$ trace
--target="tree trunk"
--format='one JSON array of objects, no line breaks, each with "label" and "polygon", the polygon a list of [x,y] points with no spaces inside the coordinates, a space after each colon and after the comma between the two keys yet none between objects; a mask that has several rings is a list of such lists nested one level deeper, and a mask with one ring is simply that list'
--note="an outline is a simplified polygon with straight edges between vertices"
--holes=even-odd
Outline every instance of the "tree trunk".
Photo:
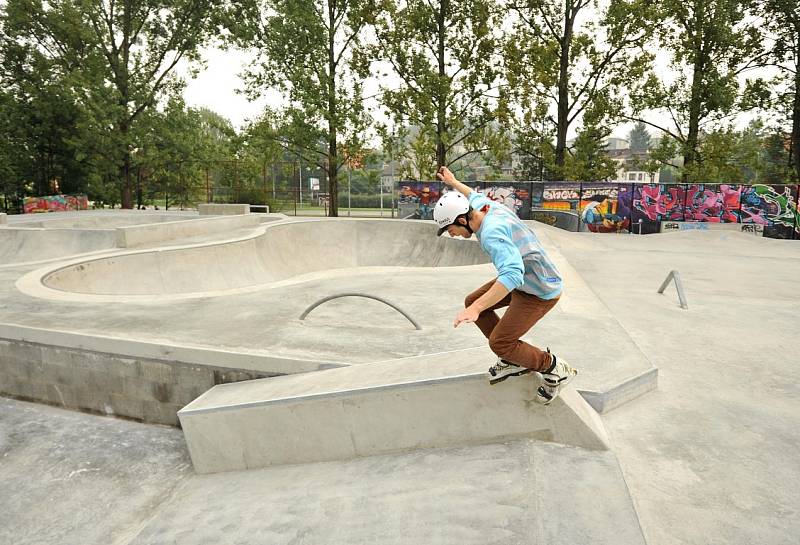
[{"label": "tree trunk", "polygon": [[334,6],[335,2],[328,2],[329,22],[328,51],[329,57],[328,90],[328,158],[329,197],[330,201],[329,217],[338,217],[338,165],[337,142],[337,122],[336,86],[335,79],[336,71],[334,41],[335,20],[336,16]]},{"label": "tree trunk", "polygon": [[122,137],[120,141],[123,147],[122,178],[121,207],[127,209],[133,209],[132,186],[130,173],[131,163],[131,150],[129,144],[129,129],[130,122],[128,108],[130,101],[129,79],[130,39],[132,32],[132,7],[130,2],[126,1],[123,5],[123,37],[119,53],[121,57],[117,83],[119,94],[119,103],[122,109],[124,119],[119,126],[119,130]]},{"label": "tree trunk", "polygon": [[704,31],[702,14],[695,12],[693,16],[694,32],[693,46],[694,50],[692,83],[689,110],[689,124],[684,151],[684,170],[682,177],[682,182],[690,182],[695,180],[687,178],[686,169],[698,162],[699,127],[701,114],[702,102],[701,92],[703,75],[707,64],[702,42]]},{"label": "tree trunk", "polygon": [[[446,97],[440,95],[435,98],[437,106],[436,156],[437,160],[436,169],[438,173],[439,168],[446,165],[446,157],[444,139],[446,131]],[[441,0],[439,5],[440,9],[437,15],[438,37],[437,52],[439,83],[441,85],[445,78],[446,73],[445,68],[445,18],[446,14],[449,10],[449,0]],[[423,173],[419,173],[421,179]]]},{"label": "tree trunk", "polygon": [[574,18],[569,0],[565,0],[564,19],[564,30],[560,47],[560,67],[558,85],[557,121],[555,157],[556,174],[562,178],[565,163],[569,110],[569,70],[571,41],[573,32]]},{"label": "tree trunk", "polygon": [[800,183],[800,36],[798,36],[798,42],[796,48],[796,55],[794,85],[794,97],[792,119],[792,132],[790,142],[791,163],[793,168],[795,181]]}]

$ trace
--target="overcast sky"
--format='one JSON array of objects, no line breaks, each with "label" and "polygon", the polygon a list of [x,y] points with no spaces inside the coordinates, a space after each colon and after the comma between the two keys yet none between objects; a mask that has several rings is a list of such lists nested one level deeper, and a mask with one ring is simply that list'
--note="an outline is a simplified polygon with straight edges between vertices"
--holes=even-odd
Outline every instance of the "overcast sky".
[{"label": "overcast sky", "polygon": [[[259,116],[267,104],[274,105],[282,103],[282,96],[273,90],[255,102],[250,102],[245,95],[235,92],[244,86],[239,75],[250,62],[252,57],[240,51],[225,51],[214,48],[207,48],[204,53],[207,64],[207,68],[199,73],[196,79],[187,79],[187,85],[184,95],[187,105],[196,108],[205,107],[229,119],[239,129],[249,121]],[[365,95],[370,96],[378,91],[378,81],[372,79],[365,82]],[[625,138],[633,124],[625,124],[616,129],[613,136]],[[569,138],[573,137],[575,124]],[[185,67],[179,73],[186,74]]]},{"label": "overcast sky", "polygon": [[[187,85],[184,95],[187,105],[194,107],[206,107],[229,119],[235,127],[240,128],[260,115],[267,104],[273,107],[282,103],[282,96],[277,91],[270,91],[256,101],[250,102],[245,95],[235,92],[244,86],[239,74],[252,60],[252,55],[236,50],[223,51],[217,48],[205,48],[204,55],[208,67],[199,73],[196,79],[187,79]],[[669,55],[662,51],[657,53],[655,64],[656,72],[663,77],[672,71]],[[667,128],[672,128],[671,120],[666,112],[647,114],[645,118],[654,123]],[[370,96],[378,92],[380,82],[375,78],[369,78],[364,83],[364,96]],[[631,122],[616,127],[611,136],[625,139],[633,126]],[[736,124],[739,128],[746,126],[757,114],[740,115]],[[580,123],[574,123],[567,138],[573,138]],[[374,114],[381,123],[386,121],[377,110]],[[377,106],[377,100],[367,101],[368,106]],[[651,134],[656,135],[659,131],[649,126]],[[179,73],[186,74],[185,65]]]}]

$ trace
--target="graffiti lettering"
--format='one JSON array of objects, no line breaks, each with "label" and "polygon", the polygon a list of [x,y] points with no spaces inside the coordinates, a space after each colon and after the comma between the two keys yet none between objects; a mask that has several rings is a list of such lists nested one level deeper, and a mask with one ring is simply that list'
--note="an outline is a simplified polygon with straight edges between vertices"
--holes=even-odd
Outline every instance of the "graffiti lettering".
[{"label": "graffiti lettering", "polygon": [[572,200],[579,199],[580,195],[578,190],[570,189],[557,190],[551,189],[544,189],[544,200]]}]

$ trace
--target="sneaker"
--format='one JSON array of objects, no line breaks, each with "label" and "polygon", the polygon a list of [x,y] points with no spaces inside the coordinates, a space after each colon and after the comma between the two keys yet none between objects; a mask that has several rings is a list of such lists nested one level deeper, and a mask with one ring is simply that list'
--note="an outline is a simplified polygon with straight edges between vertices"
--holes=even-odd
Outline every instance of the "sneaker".
[{"label": "sneaker", "polygon": [[[552,363],[549,369],[541,372],[543,380],[542,384],[537,390],[536,401],[547,406],[559,393],[561,388],[570,382],[577,374],[577,370],[570,366],[567,362],[562,359],[558,359],[555,354],[551,354]],[[549,348],[546,352],[550,353]]]},{"label": "sneaker", "polygon": [[513,376],[518,376],[532,372],[534,370],[520,366],[506,360],[499,358],[493,366],[489,368],[488,372],[490,376],[490,384],[493,385]]}]

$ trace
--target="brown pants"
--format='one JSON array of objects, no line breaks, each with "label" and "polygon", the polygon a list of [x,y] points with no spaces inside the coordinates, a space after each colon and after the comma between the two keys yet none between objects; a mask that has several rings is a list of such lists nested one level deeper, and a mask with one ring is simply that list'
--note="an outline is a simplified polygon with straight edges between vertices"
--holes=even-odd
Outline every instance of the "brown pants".
[{"label": "brown pants", "polygon": [[[481,313],[475,323],[489,341],[489,347],[498,356],[515,364],[538,371],[546,370],[551,364],[550,354],[519,339],[530,330],[542,317],[556,305],[558,298],[546,300],[514,289],[497,303]],[[492,280],[466,297],[465,306],[469,306],[489,290],[496,280]],[[494,311],[504,307],[508,307],[501,320]]]}]

